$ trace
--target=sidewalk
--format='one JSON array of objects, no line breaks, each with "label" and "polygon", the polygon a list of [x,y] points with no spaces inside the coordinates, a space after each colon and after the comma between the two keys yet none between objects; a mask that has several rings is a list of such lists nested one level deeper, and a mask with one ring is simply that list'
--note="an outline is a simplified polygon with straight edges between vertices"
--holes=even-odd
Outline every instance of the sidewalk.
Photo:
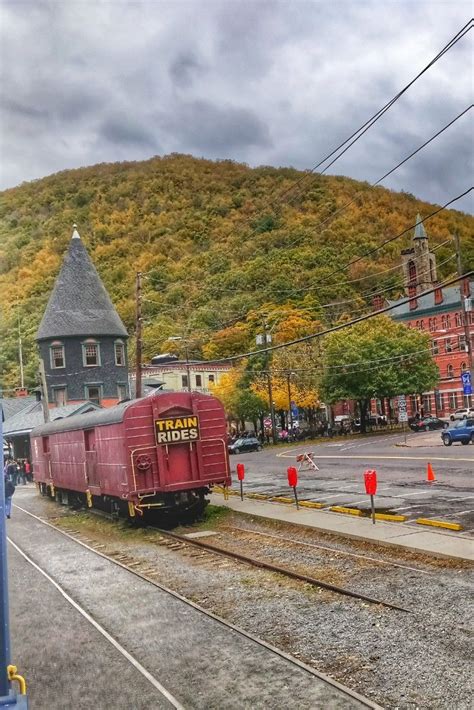
[{"label": "sidewalk", "polygon": [[210,497],[211,504],[226,507],[234,511],[292,524],[300,525],[349,538],[371,541],[377,544],[397,547],[411,551],[435,556],[474,561],[474,541],[456,536],[449,533],[414,529],[406,525],[402,527],[397,523],[393,523],[377,521],[375,526],[369,518],[355,518],[323,510],[296,509],[294,505],[290,505],[245,499],[241,501],[237,496],[232,496],[226,501],[221,493],[213,493]]},{"label": "sidewalk", "polygon": [[442,429],[429,432],[423,432],[415,433],[411,431],[407,433],[407,440],[406,444],[402,441],[394,445],[398,447],[418,448],[427,447],[443,447],[444,445],[441,438]]}]

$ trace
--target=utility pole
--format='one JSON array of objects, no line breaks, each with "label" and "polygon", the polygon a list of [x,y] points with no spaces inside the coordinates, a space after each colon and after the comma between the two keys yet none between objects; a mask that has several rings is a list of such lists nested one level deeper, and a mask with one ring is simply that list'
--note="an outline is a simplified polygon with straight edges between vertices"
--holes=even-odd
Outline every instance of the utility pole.
[{"label": "utility pole", "polygon": [[290,434],[292,437],[293,433],[293,415],[292,411],[291,388],[291,377],[293,373],[288,371],[287,376],[288,401],[289,410]]},{"label": "utility pole", "polygon": [[41,399],[43,412],[44,422],[49,422],[50,419],[49,414],[49,402],[48,393],[44,363],[43,359],[40,357],[39,366],[39,373],[40,385]]},{"label": "utility pole", "polygon": [[137,272],[136,277],[136,317],[135,322],[136,344],[136,391],[135,395],[137,399],[142,397],[142,276],[141,272]]},{"label": "utility pole", "polygon": [[21,333],[20,316],[19,307],[17,303],[18,312],[17,310],[18,320],[18,336],[19,354],[20,376],[20,385],[23,390],[24,388],[24,368],[23,361],[22,342]]},{"label": "utility pole", "polygon": [[[270,411],[272,434],[272,440],[275,445],[277,442],[277,438],[275,414],[273,399],[272,376],[270,362],[270,355],[267,351],[265,354],[265,371],[267,375],[268,392]],[[264,331],[263,335],[257,337],[257,345],[262,344],[265,348],[266,345],[271,343],[271,335],[268,331],[268,327],[266,321],[263,324]]]},{"label": "utility pole", "polygon": [[[473,380],[473,351],[470,331],[469,318],[469,312],[466,306],[466,299],[463,294],[463,284],[461,280],[459,283],[462,312],[462,318],[464,330],[464,337],[466,345],[466,349],[468,362],[468,366],[471,377],[471,383]],[[457,270],[459,276],[463,276],[463,271],[461,253],[459,234],[455,231],[454,238],[456,253]]]},{"label": "utility pole", "polygon": [[188,341],[184,339],[183,338],[185,351],[186,365],[188,392],[192,392],[191,379],[190,367],[189,358]]}]

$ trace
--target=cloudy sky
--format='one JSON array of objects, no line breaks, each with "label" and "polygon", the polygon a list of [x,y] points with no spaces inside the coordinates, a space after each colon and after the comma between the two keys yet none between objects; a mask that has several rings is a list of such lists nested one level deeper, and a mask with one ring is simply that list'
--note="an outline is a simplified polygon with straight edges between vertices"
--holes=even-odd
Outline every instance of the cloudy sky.
[{"label": "cloudy sky", "polygon": [[[0,0],[0,163],[0,189],[61,170],[106,161],[142,159],[177,151],[212,158],[229,158],[251,164],[291,165],[303,169],[312,167],[406,85],[468,21],[472,11],[472,2],[425,0],[349,0],[345,2],[330,0],[214,0],[125,2],[121,0]],[[399,102],[329,171],[373,182],[472,104],[472,31],[409,90]],[[468,188],[473,181],[473,110],[382,184],[442,204]],[[465,198],[457,208],[472,211],[474,201]]]}]

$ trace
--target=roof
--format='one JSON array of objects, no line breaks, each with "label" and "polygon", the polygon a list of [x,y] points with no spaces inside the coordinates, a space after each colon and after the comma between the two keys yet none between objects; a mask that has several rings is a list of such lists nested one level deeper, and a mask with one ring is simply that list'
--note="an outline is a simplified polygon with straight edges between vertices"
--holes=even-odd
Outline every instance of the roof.
[{"label": "roof", "polygon": [[27,396],[25,397],[0,398],[0,403],[1,403],[4,415],[4,420],[6,421],[11,418],[19,412],[24,409],[28,407],[37,401],[35,396]]},{"label": "roof", "polygon": [[421,221],[422,219],[419,213],[417,215],[415,228],[414,235],[413,239],[428,239],[427,235],[423,222]]},{"label": "roof", "polygon": [[[436,311],[440,312],[449,311],[456,307],[461,307],[461,287],[457,285],[458,286],[442,287],[443,301],[439,304],[435,304],[435,292],[420,296],[416,296],[417,308],[410,310],[410,306],[406,296],[400,299],[393,301],[388,301],[388,305],[394,305],[400,302],[401,305],[393,309],[389,314],[396,319],[402,319],[407,317],[413,319],[427,311]],[[473,290],[474,282],[471,282],[471,294]]]},{"label": "roof", "polygon": [[46,423],[38,423],[31,433],[32,436],[42,436],[57,432],[75,430],[85,428],[92,428],[96,426],[121,422],[123,419],[126,409],[132,405],[137,403],[138,400],[130,400],[111,407],[76,415],[73,417],[67,417],[59,420]]},{"label": "roof", "polygon": [[[17,413],[5,422],[4,429],[4,436],[7,437],[29,434],[31,430],[44,423],[44,417],[42,403],[35,401],[26,408]],[[79,415],[83,412],[90,410],[97,410],[102,411],[97,405],[91,402],[84,402],[66,405],[49,410],[51,420],[57,420]]]},{"label": "roof", "polygon": [[75,336],[108,336],[128,337],[127,332],[100,278],[74,225],[74,230],[67,254],[64,259],[36,336],[36,340],[40,340]]}]

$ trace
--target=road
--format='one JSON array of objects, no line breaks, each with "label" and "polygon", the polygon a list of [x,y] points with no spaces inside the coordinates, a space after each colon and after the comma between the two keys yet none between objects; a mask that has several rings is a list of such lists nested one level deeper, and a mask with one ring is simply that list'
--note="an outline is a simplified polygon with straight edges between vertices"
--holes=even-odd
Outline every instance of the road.
[{"label": "road", "polygon": [[[369,501],[365,493],[363,472],[368,469],[376,469],[378,480],[376,507],[378,511],[398,513],[408,517],[407,525],[420,517],[461,523],[465,531],[458,534],[471,535],[474,530],[474,446],[457,444],[447,448],[442,445],[439,432],[408,434],[405,447],[405,437],[399,433],[335,441],[324,443],[270,447],[261,452],[249,453],[231,457],[231,468],[234,473],[237,461],[245,464],[245,491],[287,496],[290,492],[287,483],[286,468],[296,464],[296,455],[306,451],[313,451],[320,471],[300,471],[298,491],[301,499],[316,501],[331,505],[347,506],[368,509]],[[427,483],[427,462],[432,464],[436,479],[434,483]]]}]

